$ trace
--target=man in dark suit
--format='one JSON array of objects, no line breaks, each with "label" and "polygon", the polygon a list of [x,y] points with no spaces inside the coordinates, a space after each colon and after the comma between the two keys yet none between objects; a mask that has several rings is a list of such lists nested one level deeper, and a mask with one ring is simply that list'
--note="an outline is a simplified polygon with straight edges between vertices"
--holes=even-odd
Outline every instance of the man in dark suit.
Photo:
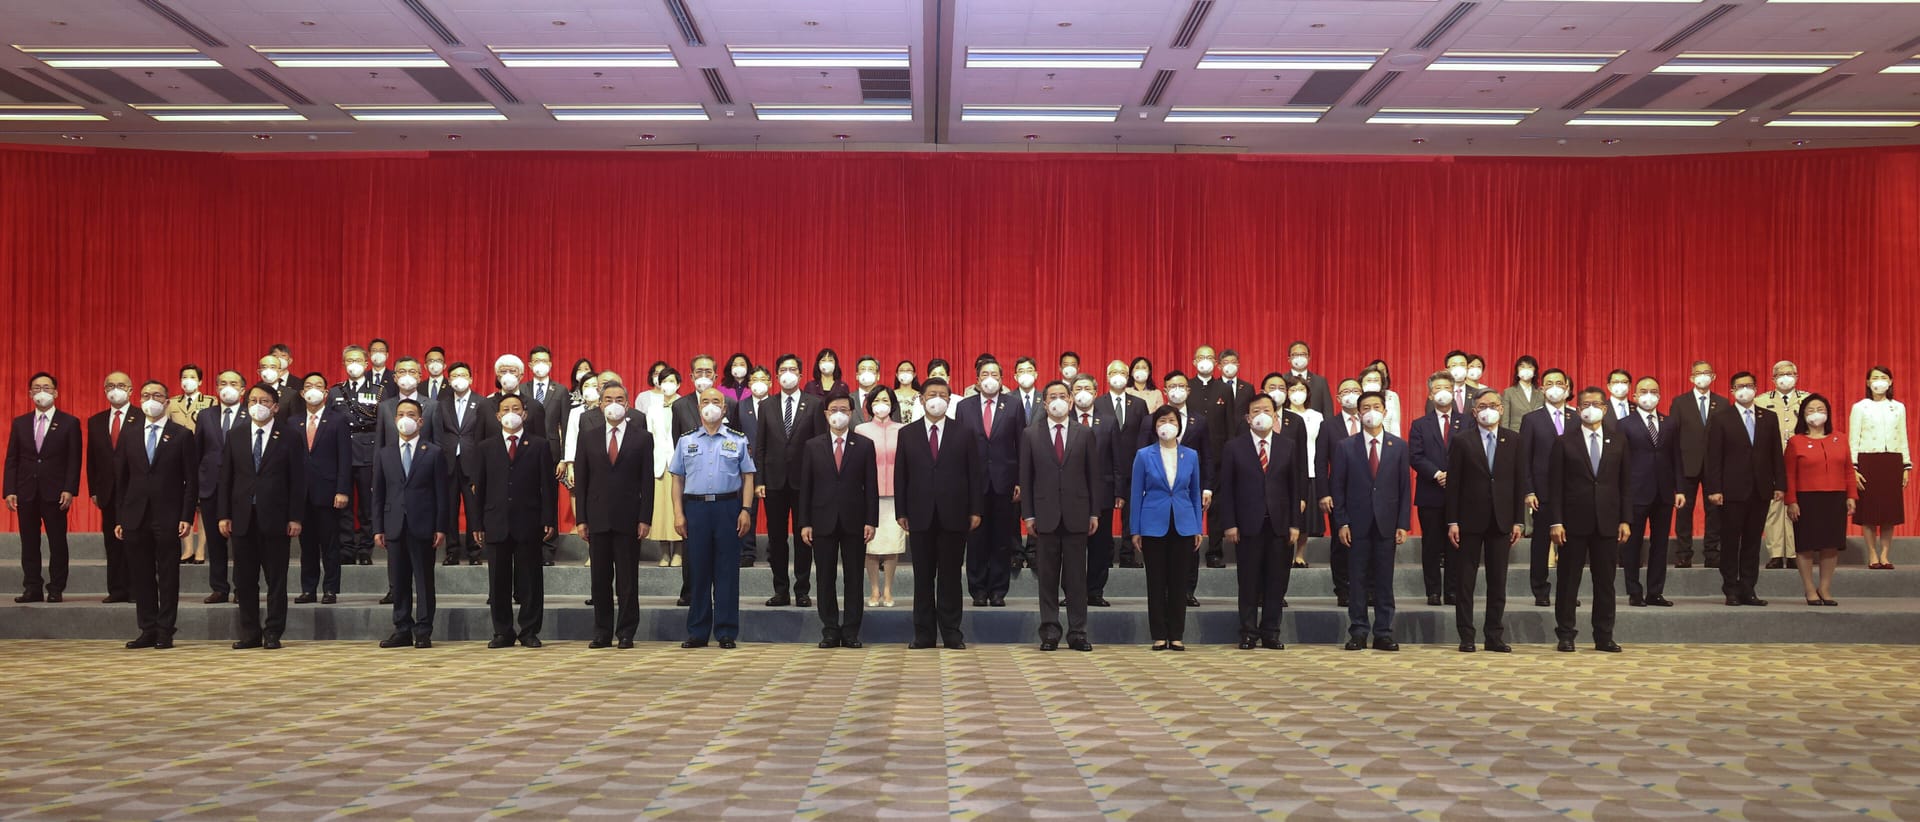
[{"label": "man in dark suit", "polygon": [[[1238,352],[1232,348],[1220,352],[1218,369],[1220,377],[1208,383],[1206,418],[1209,436],[1207,453],[1215,463],[1209,473],[1217,476],[1217,463],[1224,455],[1223,451],[1226,440],[1246,433],[1246,403],[1259,393],[1257,387],[1238,379],[1240,365]],[[1223,543],[1225,527],[1217,517],[1209,515],[1208,520],[1208,538],[1204,561],[1209,568],[1225,568],[1225,557]],[[1197,589],[1198,570],[1188,578]]]},{"label": "man in dark suit", "polygon": [[[1530,461],[1524,476],[1527,507],[1538,514],[1550,494],[1549,465],[1554,442],[1578,425],[1574,410],[1569,406],[1571,380],[1563,370],[1554,368],[1546,371],[1540,378],[1546,405],[1529,413],[1523,418],[1520,432],[1524,451]],[[1530,546],[1530,586],[1537,608],[1550,606],[1551,583],[1549,574],[1552,545],[1549,533],[1536,525]]]},{"label": "man in dark suit", "polygon": [[352,480],[353,492],[349,506],[340,510],[338,518],[338,539],[342,547],[343,561],[356,561],[361,565],[372,565],[372,517],[374,506],[372,485],[375,455],[379,448],[380,408],[383,390],[367,373],[367,352],[358,345],[349,345],[342,352],[342,362],[347,378],[331,388],[327,401],[332,410],[347,422],[353,460]]},{"label": "man in dark suit", "polygon": [[1472,398],[1476,427],[1466,430],[1448,451],[1445,516],[1449,549],[1454,551],[1455,617],[1460,652],[1475,652],[1473,605],[1479,567],[1485,562],[1487,590],[1484,629],[1486,650],[1505,654],[1512,651],[1504,639],[1504,618],[1510,550],[1523,534],[1525,469],[1527,464],[1520,434],[1500,425],[1505,411],[1500,393],[1484,388]]},{"label": "man in dark suit", "polygon": [[1240,650],[1250,650],[1258,646],[1281,651],[1280,627],[1291,577],[1292,547],[1304,526],[1308,496],[1305,424],[1295,413],[1281,413],[1271,395],[1255,394],[1247,406],[1247,433],[1230,438],[1225,445],[1218,471],[1218,491],[1211,513],[1222,521],[1226,541],[1234,545],[1237,555]]},{"label": "man in dark suit", "polygon": [[425,377],[419,391],[433,403],[440,403],[443,393],[448,392],[447,379],[447,367],[448,363],[444,347],[434,346],[427,349],[424,358]]},{"label": "man in dark suit", "polygon": [[[1363,592],[1349,599],[1349,640],[1343,648],[1352,652],[1365,649],[1370,626],[1375,650],[1396,651],[1400,648],[1393,638],[1394,601],[1393,572],[1395,547],[1404,543],[1411,524],[1410,450],[1405,442],[1385,429],[1385,398],[1380,392],[1367,392],[1359,400],[1363,431],[1340,442],[1331,467],[1333,515],[1338,541],[1350,545],[1350,578]],[[1366,616],[1369,598],[1375,607],[1371,627]]]},{"label": "man in dark suit", "polygon": [[[1197,400],[1193,395],[1189,379],[1183,372],[1176,370],[1168,373],[1162,381],[1168,399],[1167,404],[1175,408],[1179,415],[1180,438],[1179,444],[1193,449],[1200,458],[1199,465],[1203,491],[1203,506],[1210,506],[1215,482],[1217,465],[1211,432],[1213,428],[1208,418],[1210,406],[1194,404],[1208,400]],[[1198,569],[1201,561],[1200,552],[1194,552],[1190,562],[1188,607],[1198,607],[1199,603],[1194,594],[1197,590]],[[1132,454],[1154,443],[1155,434],[1151,425],[1143,424]],[[1130,455],[1126,464],[1130,468],[1132,460]],[[1212,349],[1203,347],[1203,351],[1210,353]]]},{"label": "man in dark suit", "polygon": [[759,409],[760,430],[752,455],[760,484],[756,492],[765,507],[768,561],[772,568],[773,594],[765,603],[769,608],[797,604],[800,608],[813,605],[808,595],[813,554],[812,548],[799,539],[792,544],[791,584],[789,576],[789,529],[797,533],[796,513],[799,496],[801,445],[818,434],[822,419],[820,398],[800,390],[800,360],[795,354],[784,354],[775,362],[779,392],[762,400]]},{"label": "man in dark suit", "polygon": [[[510,648],[516,641],[530,649],[543,645],[537,635],[542,627],[544,594],[542,542],[557,533],[557,487],[552,446],[557,440],[524,436],[524,399],[513,395],[502,399],[495,408],[504,437],[487,439],[478,446],[477,470],[471,476],[469,493],[482,501],[484,512],[472,537],[488,552],[489,586],[493,635],[488,648]],[[512,607],[516,600],[522,605],[516,630]]]},{"label": "man in dark suit", "polygon": [[447,452],[425,440],[423,412],[418,399],[400,399],[394,410],[398,440],[378,452],[374,480],[376,510],[374,539],[376,547],[387,550],[390,592],[394,600],[394,632],[379,644],[384,648],[402,647],[429,648],[436,609],[433,557],[453,529],[451,496],[452,468]]},{"label": "man in dark suit", "polygon": [[894,481],[899,526],[908,533],[914,576],[912,649],[935,648],[936,629],[946,648],[965,649],[960,623],[962,613],[960,576],[967,535],[981,524],[986,485],[984,459],[967,435],[947,417],[951,390],[944,380],[930,377],[923,386],[921,398],[925,416],[903,427],[897,444]]},{"label": "man in dark suit", "polygon": [[1415,419],[1409,427],[1410,458],[1415,477],[1415,504],[1422,535],[1421,558],[1427,605],[1453,605],[1457,571],[1449,560],[1450,546],[1441,537],[1446,528],[1446,487],[1448,483],[1448,451],[1455,437],[1467,429],[1466,416],[1454,405],[1455,387],[1448,373],[1436,372],[1427,380],[1432,410]]},{"label": "man in dark suit", "polygon": [[[271,650],[280,648],[286,620],[286,586],[290,539],[301,534],[306,495],[304,462],[297,446],[300,435],[293,426],[278,418],[277,392],[262,382],[248,389],[246,404],[249,421],[233,425],[225,441],[218,493],[219,530],[232,541],[236,579],[234,593],[239,605],[235,649],[264,648]],[[268,609],[263,627],[260,616],[260,584],[263,574],[267,585]]]},{"label": "man in dark suit", "polygon": [[384,449],[400,441],[395,426],[397,404],[402,399],[411,400],[420,406],[421,415],[418,436],[424,442],[437,444],[440,404],[429,400],[422,389],[420,363],[412,357],[401,357],[395,362],[390,382],[393,388],[390,396],[380,402],[378,412],[380,427],[377,448]]},{"label": "man in dark suit", "polygon": [[389,369],[390,345],[385,339],[376,337],[369,344],[367,348],[370,367],[366,375],[367,379],[378,391],[379,399],[384,400],[392,397],[395,389],[393,374]]},{"label": "man in dark suit", "polygon": [[1055,651],[1062,637],[1059,610],[1063,585],[1068,614],[1065,638],[1074,651],[1092,651],[1086,632],[1089,583],[1087,569],[1088,539],[1099,527],[1098,509],[1111,509],[1112,496],[1106,476],[1108,459],[1093,428],[1076,423],[1071,417],[1068,384],[1056,381],[1043,387],[1041,421],[1022,432],[1019,460],[1022,518],[1038,541],[1034,564],[1038,583],[1041,651]]},{"label": "man in dark suit", "polygon": [[104,388],[110,408],[88,417],[85,435],[86,457],[84,464],[91,501],[100,512],[107,573],[107,594],[102,603],[131,602],[128,564],[123,540],[116,535],[116,496],[115,456],[121,429],[130,424],[137,424],[139,411],[131,406],[133,385],[129,376],[123,372],[113,372],[106,377]]},{"label": "man in dark suit", "polygon": [[[730,417],[725,424],[743,433],[749,439],[749,455],[759,453],[758,442],[761,432],[761,423],[759,417],[759,404],[771,392],[772,374],[765,366],[756,365],[751,370],[747,379],[749,386],[760,385],[759,393],[744,397],[736,403],[737,417]],[[759,518],[758,499],[749,511],[749,519],[753,521],[746,536],[741,540],[741,568],[749,568],[755,564],[757,523]],[[683,593],[686,592],[688,581],[683,578]]]},{"label": "man in dark suit", "polygon": [[[61,602],[68,577],[67,515],[78,490],[84,449],[80,419],[53,406],[58,393],[56,378],[42,371],[30,378],[29,391],[35,409],[14,419],[4,470],[4,494],[7,507],[18,514],[24,584],[22,593],[15,602]],[[50,549],[45,582],[40,564],[40,538],[43,525]]]},{"label": "man in dark suit", "polygon": [[1555,613],[1559,652],[1572,652],[1577,631],[1577,598],[1583,573],[1590,564],[1593,572],[1591,623],[1597,651],[1620,652],[1613,638],[1616,601],[1614,585],[1619,547],[1629,538],[1632,503],[1627,473],[1627,447],[1625,441],[1605,423],[1610,413],[1605,390],[1591,385],[1581,391],[1578,403],[1580,423],[1549,445],[1549,476],[1542,519],[1549,524],[1550,537],[1559,549]]},{"label": "man in dark suit", "polygon": [[[1124,500],[1120,495],[1124,484],[1116,475],[1120,467],[1116,462],[1116,438],[1119,434],[1114,404],[1102,397],[1098,379],[1094,373],[1077,373],[1071,383],[1073,408],[1070,415],[1073,420],[1092,430],[1099,457],[1102,483],[1109,497],[1094,501],[1095,514],[1101,520],[1088,540],[1087,581],[1088,604],[1092,607],[1111,607],[1103,595],[1115,560],[1116,540],[1113,529],[1113,519]],[[1105,418],[1099,414],[1102,405],[1106,410]]]},{"label": "man in dark suit", "polygon": [[[819,648],[862,647],[859,637],[862,621],[865,549],[878,524],[878,486],[876,446],[869,438],[851,432],[853,406],[843,387],[835,387],[826,402],[827,431],[804,443],[800,468],[799,502],[797,512],[801,541],[813,548],[816,564],[822,637]],[[843,578],[846,604],[843,612],[836,602],[836,565]]]},{"label": "man in dark suit", "polygon": [[[1659,414],[1660,383],[1649,375],[1636,382],[1632,410],[1614,423],[1628,445],[1628,484],[1632,492],[1631,531],[1622,559],[1627,590],[1633,607],[1673,605],[1663,595],[1667,569],[1667,540],[1675,509],[1685,502],[1679,490],[1682,477],[1678,430],[1671,417]],[[1641,567],[1646,567],[1646,585],[1641,584]]]},{"label": "man in dark suit", "polygon": [[[1107,429],[1102,435],[1110,444],[1108,462],[1113,480],[1110,487],[1118,502],[1120,533],[1113,545],[1114,563],[1123,568],[1141,567],[1140,559],[1134,555],[1126,528],[1129,513],[1127,485],[1131,478],[1130,468],[1136,447],[1149,416],[1144,400],[1127,393],[1125,389],[1129,382],[1128,364],[1119,360],[1109,362],[1106,371],[1108,390],[1095,401],[1093,411],[1097,429],[1103,426]],[[1116,517],[1114,511],[1103,506],[1101,530],[1090,545],[1089,602],[1096,607],[1108,607],[1103,595],[1108,572],[1099,566],[1099,533],[1112,534]]]},{"label": "man in dark suit", "polygon": [[324,595],[318,601],[335,605],[340,588],[341,553],[337,543],[339,512],[347,507],[352,489],[352,449],[346,419],[326,403],[328,385],[323,374],[315,372],[304,376],[300,398],[303,410],[292,418],[303,445],[306,494],[303,500],[303,528],[300,536],[302,593],[294,601],[300,604],[316,602],[316,589]]},{"label": "man in dark suit", "polygon": [[[1727,398],[1711,390],[1715,376],[1713,367],[1707,361],[1695,361],[1690,368],[1691,390],[1675,397],[1667,410],[1678,432],[1682,477],[1678,491],[1687,501],[1676,510],[1673,529],[1676,543],[1675,567],[1691,568],[1694,554],[1693,534],[1695,511],[1702,499],[1710,422],[1713,417],[1728,407]],[[1705,567],[1717,568],[1720,564],[1724,510],[1721,506],[1707,505],[1702,540]]]},{"label": "man in dark suit", "polygon": [[[699,402],[676,402],[671,407],[673,441],[677,443],[681,437],[702,426]],[[696,397],[707,388],[714,386],[716,370],[714,358],[701,353],[692,359],[690,367]],[[733,399],[727,398],[724,403],[725,413],[721,424],[730,427],[737,427],[742,419],[738,405]]]},{"label": "man in dark suit", "polygon": [[[564,386],[550,378],[553,367],[553,358],[551,350],[544,346],[535,346],[530,352],[528,359],[531,376],[519,392],[525,405],[540,405],[539,417],[543,420],[544,426],[539,432],[541,436],[551,440],[553,448],[564,442],[560,435],[568,414],[571,396]],[[531,419],[534,415],[523,409],[522,417]]]},{"label": "man in dark suit", "polygon": [[1720,568],[1726,605],[1764,606],[1768,602],[1758,598],[1755,591],[1762,549],[1761,538],[1768,505],[1784,498],[1785,478],[1783,451],[1774,444],[1781,442],[1779,418],[1771,411],[1756,405],[1756,379],[1750,372],[1740,372],[1732,378],[1733,404],[1714,415],[1709,426],[1702,488],[1711,505],[1721,508],[1722,544]]},{"label": "man in dark suit", "polygon": [[448,389],[442,395],[436,417],[440,429],[436,439],[454,455],[456,500],[467,524],[458,540],[450,540],[445,552],[444,565],[458,565],[463,557],[471,563],[478,563],[483,547],[471,537],[481,519],[480,501],[472,494],[473,485],[469,478],[480,470],[478,446],[484,435],[483,419],[489,407],[486,400],[473,390],[472,369],[467,362],[455,362],[447,370],[449,377]]},{"label": "man in dark suit", "polygon": [[576,518],[588,535],[595,632],[589,648],[607,648],[617,641],[620,649],[631,649],[639,621],[637,594],[640,545],[650,532],[655,499],[653,441],[644,418],[631,412],[625,386],[617,381],[603,379],[600,386],[604,424],[582,428],[577,440],[575,483],[584,506]]},{"label": "man in dark suit", "polygon": [[1308,407],[1321,413],[1323,420],[1334,420],[1338,410],[1330,384],[1325,376],[1308,370],[1310,363],[1310,348],[1304,341],[1296,340],[1289,345],[1288,351],[1290,375],[1306,382],[1309,392]]},{"label": "man in dark suit", "polygon": [[245,427],[248,413],[243,403],[247,387],[238,371],[228,370],[217,374],[217,404],[201,411],[195,418],[195,436],[199,451],[199,464],[196,486],[200,495],[200,513],[205,535],[210,594],[202,600],[206,605],[228,602],[232,590],[229,572],[230,556],[230,539],[215,526],[219,519],[217,495],[228,435],[235,427]]},{"label": "man in dark suit", "polygon": [[501,398],[511,395],[521,396],[523,402],[524,413],[527,418],[525,431],[528,437],[546,438],[549,428],[544,404],[530,401],[531,394],[525,383],[526,367],[521,358],[513,354],[504,354],[497,358],[494,364],[494,371],[498,390],[485,398],[481,416],[482,438],[496,438],[502,436],[496,413],[496,405]]},{"label": "man in dark suit", "polygon": [[[1347,377],[1336,386],[1336,405],[1342,410],[1322,420],[1322,439],[1315,452],[1320,514],[1331,524],[1333,501],[1331,493],[1332,462],[1340,442],[1349,436],[1357,435],[1362,431],[1357,401],[1362,394],[1362,384],[1358,378]],[[1329,568],[1338,608],[1348,608],[1350,592],[1351,547],[1336,538],[1329,538]],[[1327,533],[1332,537],[1336,530],[1330,529]],[[1367,596],[1363,589],[1361,597]]]},{"label": "man in dark suit", "polygon": [[121,437],[113,456],[115,536],[126,540],[127,572],[134,597],[139,634],[126,648],[170,648],[175,631],[179,591],[178,544],[191,528],[196,500],[197,449],[191,432],[168,418],[167,385],[150,380],[141,387],[143,419]]},{"label": "man in dark suit", "polygon": [[951,414],[957,433],[964,432],[981,457],[987,483],[983,508],[982,526],[969,535],[966,562],[969,593],[976,607],[1003,607],[1010,586],[1013,543],[1018,539],[1019,471],[1020,432],[1028,426],[1020,406],[1003,394],[1000,364],[988,359],[978,367],[979,392],[957,402]]}]

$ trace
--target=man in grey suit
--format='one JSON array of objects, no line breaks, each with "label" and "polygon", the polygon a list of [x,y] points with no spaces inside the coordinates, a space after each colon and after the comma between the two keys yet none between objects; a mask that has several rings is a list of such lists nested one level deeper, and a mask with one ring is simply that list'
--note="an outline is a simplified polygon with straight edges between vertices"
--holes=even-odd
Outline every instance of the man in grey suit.
[{"label": "man in grey suit", "polygon": [[1056,651],[1062,634],[1059,622],[1059,598],[1064,584],[1068,611],[1067,642],[1074,651],[1092,651],[1086,635],[1087,607],[1087,543],[1099,524],[1097,500],[1112,500],[1111,492],[1104,486],[1102,457],[1093,429],[1075,423],[1067,416],[1071,407],[1067,383],[1056,381],[1046,385],[1043,397],[1045,421],[1022,432],[1019,462],[1022,515],[1029,531],[1038,536],[1035,564],[1039,589],[1041,651]]},{"label": "man in grey suit", "polygon": [[[454,362],[447,370],[449,387],[442,394],[432,411],[437,431],[433,439],[448,451],[453,466],[456,494],[453,502],[464,511],[467,521],[477,523],[481,518],[480,500],[474,493],[470,478],[478,475],[481,470],[479,444],[483,435],[482,417],[488,407],[484,398],[473,390],[471,367],[467,362]],[[472,539],[470,530],[462,530],[447,542],[444,565],[458,565],[463,555],[471,564],[480,565],[483,547]],[[392,409],[384,409],[382,418],[392,417]]]}]

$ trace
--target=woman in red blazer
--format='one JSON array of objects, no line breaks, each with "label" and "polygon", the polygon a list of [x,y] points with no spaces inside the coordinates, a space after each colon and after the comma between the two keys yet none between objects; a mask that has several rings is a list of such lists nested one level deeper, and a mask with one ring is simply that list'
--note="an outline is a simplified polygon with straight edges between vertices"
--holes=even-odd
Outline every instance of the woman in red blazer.
[{"label": "woman in red blazer", "polygon": [[[1847,435],[1834,429],[1830,402],[1820,394],[1812,394],[1802,402],[1794,436],[1787,442],[1785,458],[1786,487],[1784,498],[1793,527],[1797,550],[1796,560],[1809,606],[1836,606],[1830,590],[1839,552],[1844,549],[1848,518],[1855,509],[1857,496]],[[1820,573],[1817,586],[1812,569],[1817,561]]]}]

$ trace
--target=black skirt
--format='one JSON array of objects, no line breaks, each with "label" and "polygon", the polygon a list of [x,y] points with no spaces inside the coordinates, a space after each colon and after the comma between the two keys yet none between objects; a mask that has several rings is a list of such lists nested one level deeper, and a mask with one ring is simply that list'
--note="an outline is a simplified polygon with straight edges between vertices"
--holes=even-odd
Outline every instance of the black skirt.
[{"label": "black skirt", "polygon": [[1887,526],[1903,524],[1905,511],[1903,480],[1904,462],[1900,454],[1891,452],[1860,453],[1857,464],[1858,470],[1866,482],[1866,487],[1860,490],[1854,518],[1855,524],[1866,526]]},{"label": "black skirt", "polygon": [[1846,493],[1842,491],[1804,492],[1797,495],[1801,516],[1793,524],[1796,551],[1805,552],[1824,550],[1845,550],[1847,527]]}]

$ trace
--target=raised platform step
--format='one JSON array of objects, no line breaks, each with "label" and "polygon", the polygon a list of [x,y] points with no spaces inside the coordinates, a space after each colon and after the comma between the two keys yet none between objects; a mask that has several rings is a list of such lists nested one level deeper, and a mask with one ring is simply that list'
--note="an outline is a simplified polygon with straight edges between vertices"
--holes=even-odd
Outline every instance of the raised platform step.
[{"label": "raised platform step", "polygon": [[[1842,597],[1841,607],[1809,608],[1796,599],[1775,599],[1770,607],[1724,607],[1717,598],[1681,599],[1671,608],[1619,608],[1615,639],[1625,645],[1664,643],[1853,643],[1920,644],[1920,601]],[[0,606],[0,638],[128,639],[136,633],[132,606],[72,603]],[[374,595],[349,595],[339,605],[290,605],[286,641],[343,640],[371,643],[391,633],[392,607],[378,605]],[[968,642],[1028,643],[1037,641],[1037,606],[1031,599],[1014,599],[1004,608],[966,608],[962,623]],[[814,609],[762,607],[756,602],[742,602],[742,642],[817,643],[820,624]],[[1338,643],[1346,638],[1347,614],[1327,598],[1295,597],[1283,620],[1283,640],[1289,643]],[[1145,600],[1117,599],[1113,608],[1093,609],[1088,630],[1095,645],[1145,644],[1149,637]],[[442,641],[483,641],[491,635],[489,612],[479,596],[442,596],[433,637]],[[1401,601],[1396,636],[1403,643],[1456,644],[1453,609]],[[183,602],[179,611],[180,642],[230,641],[234,635],[235,606]],[[1508,640],[1528,652],[1548,651],[1553,637],[1553,610],[1514,601],[1506,617]],[[1186,639],[1192,644],[1229,644],[1237,641],[1237,616],[1227,600],[1188,612]],[[643,597],[637,640],[675,642],[685,638],[685,611],[664,598]],[[592,636],[592,611],[574,599],[549,599],[542,638],[577,642]],[[893,608],[866,609],[863,642],[906,644],[911,638],[911,601],[900,599]],[[1580,609],[1581,649],[1591,649],[1590,609]]]}]

